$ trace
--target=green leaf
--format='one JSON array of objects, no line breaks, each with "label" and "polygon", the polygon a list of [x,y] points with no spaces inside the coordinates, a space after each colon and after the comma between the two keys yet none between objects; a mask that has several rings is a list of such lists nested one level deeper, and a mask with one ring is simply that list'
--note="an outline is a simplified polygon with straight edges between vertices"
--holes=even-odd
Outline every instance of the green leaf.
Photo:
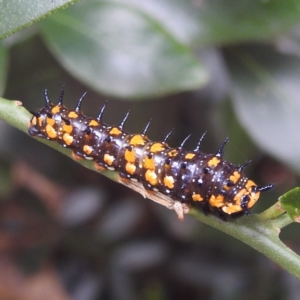
[{"label": "green leaf", "polygon": [[0,95],[2,95],[3,94],[6,81],[7,70],[8,66],[8,56],[6,48],[5,48],[1,42],[0,43]]},{"label": "green leaf", "polygon": [[300,9],[299,2],[295,0],[279,0],[273,1],[245,0],[241,1],[237,0],[191,0],[187,1],[177,0],[149,0],[145,1],[135,0],[113,0],[110,2],[125,4],[141,11],[157,20],[175,36],[183,42],[195,45],[195,41],[201,44],[220,44],[251,40],[256,40],[278,35],[295,25],[300,21]]},{"label": "green leaf", "polygon": [[253,46],[251,47],[239,47],[228,51],[226,56],[230,69],[232,80],[232,94],[234,107],[238,119],[256,143],[267,152],[270,153],[287,164],[296,171],[300,172],[300,142],[298,130],[300,127],[300,105],[299,101],[300,89],[299,79],[300,77],[300,58],[296,56],[281,53],[271,46]]},{"label": "green leaf", "polygon": [[286,210],[291,219],[295,222],[296,222],[300,223],[300,187],[297,187],[281,196],[279,199],[280,202],[282,207]]},{"label": "green leaf", "polygon": [[195,39],[203,43],[230,43],[240,41],[255,40],[267,38],[280,34],[295,25],[300,21],[300,8],[299,1],[293,0],[259,1],[261,0],[245,0],[241,1],[237,0],[208,0],[204,1],[193,1],[194,5],[198,7],[198,13],[199,27],[200,31]]},{"label": "green leaf", "polygon": [[20,0],[2,0],[0,3],[0,39],[5,38],[19,30],[20,30],[31,25],[35,22],[38,21],[48,15],[59,9],[65,8],[69,5],[78,1],[79,0]]},{"label": "green leaf", "polygon": [[42,32],[47,43],[61,63],[67,69],[75,76],[97,91],[119,97],[132,98],[151,97],[186,90],[195,89],[204,85],[207,80],[207,75],[203,67],[190,49],[181,41],[159,20],[152,15],[142,11],[133,5],[126,5],[114,2],[92,0],[87,2],[83,2],[67,10],[61,12],[46,20],[42,25]]}]

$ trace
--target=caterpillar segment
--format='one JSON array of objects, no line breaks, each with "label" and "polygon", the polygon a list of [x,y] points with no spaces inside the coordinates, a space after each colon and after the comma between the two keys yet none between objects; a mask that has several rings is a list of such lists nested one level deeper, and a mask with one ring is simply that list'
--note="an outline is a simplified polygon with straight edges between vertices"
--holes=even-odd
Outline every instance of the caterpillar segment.
[{"label": "caterpillar segment", "polygon": [[72,149],[73,159],[85,159],[95,161],[95,167],[99,170],[113,170],[119,172],[119,182],[138,192],[144,196],[166,207],[175,211],[181,221],[192,206],[198,208],[206,214],[213,214],[223,219],[246,215],[259,199],[260,193],[272,189],[274,185],[270,184],[263,186],[258,186],[244,174],[244,169],[250,162],[237,166],[223,159],[224,148],[229,138],[225,139],[215,154],[206,154],[200,151],[201,144],[206,133],[204,133],[193,151],[185,150],[184,145],[189,136],[176,148],[169,147],[167,141],[172,131],[160,142],[151,141],[146,135],[150,122],[146,126],[142,133],[133,134],[129,133],[123,128],[129,116],[129,111],[118,126],[109,126],[102,121],[107,101],[103,106],[96,117],[86,117],[81,110],[81,105],[86,93],[78,100],[77,104],[73,110],[67,109],[63,103],[64,89],[63,87],[57,104],[53,104],[49,99],[46,89],[44,93],[45,106],[33,114],[28,126],[28,131],[31,136],[35,136],[55,141],[64,147]]}]

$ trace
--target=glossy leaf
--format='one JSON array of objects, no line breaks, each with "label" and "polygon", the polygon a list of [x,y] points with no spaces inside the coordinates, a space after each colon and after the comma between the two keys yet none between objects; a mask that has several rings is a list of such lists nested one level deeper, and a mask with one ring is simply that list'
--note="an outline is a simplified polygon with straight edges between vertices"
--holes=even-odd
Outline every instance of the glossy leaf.
[{"label": "glossy leaf", "polygon": [[112,0],[111,2],[121,5],[126,5],[132,8],[140,11],[150,16],[155,19],[177,38],[186,43],[195,44],[196,41],[201,44],[213,44],[228,43],[251,40],[256,40],[278,35],[295,25],[300,21],[300,9],[299,2],[294,0],[261,1],[245,0],[241,1],[235,0],[189,0],[185,1],[179,0],[149,0],[145,1],[135,0]]},{"label": "glossy leaf", "polygon": [[83,2],[50,18],[43,23],[42,30],[48,44],[62,64],[75,76],[97,91],[121,97],[133,98],[150,97],[184,90],[195,89],[204,85],[207,79],[207,74],[191,50],[186,46],[161,23],[152,16],[127,5],[117,5],[113,2],[103,2],[92,0],[87,2]]},{"label": "glossy leaf", "polygon": [[232,94],[234,107],[238,119],[258,145],[279,159],[285,162],[292,168],[300,172],[300,140],[299,136],[300,120],[300,104],[299,100],[300,90],[299,77],[300,79],[300,59],[296,56],[283,54],[279,52],[272,46],[259,46],[235,48],[227,52],[227,59],[233,80],[232,83]]},{"label": "glossy leaf", "polygon": [[292,220],[294,220],[294,222],[300,222],[300,187],[297,187],[280,197],[280,200],[279,198],[282,207],[286,210]]},{"label": "glossy leaf", "polygon": [[295,0],[262,1],[254,0],[245,0],[241,1],[235,0],[226,0],[222,1],[216,0],[208,0],[204,1],[192,1],[198,8],[198,13],[199,27],[200,31],[195,39],[203,43],[230,43],[234,42],[264,39],[276,36],[282,33],[296,24],[300,21],[300,9],[299,2]]},{"label": "glossy leaf", "polygon": [[59,9],[64,8],[73,3],[77,2],[79,0],[28,0],[24,1],[14,0],[6,0],[4,1],[0,1],[0,39],[5,38],[19,30],[29,26],[55,11]]}]

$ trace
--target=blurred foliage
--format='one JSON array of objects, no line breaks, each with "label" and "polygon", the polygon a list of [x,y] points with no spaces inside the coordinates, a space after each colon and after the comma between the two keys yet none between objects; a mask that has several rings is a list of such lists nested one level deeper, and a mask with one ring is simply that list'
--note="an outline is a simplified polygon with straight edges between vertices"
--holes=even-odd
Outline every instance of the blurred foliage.
[{"label": "blurred foliage", "polygon": [[[174,127],[174,136],[169,143],[175,145],[192,131],[191,146],[206,129],[208,134],[202,150],[211,153],[226,136],[230,137],[225,156],[236,164],[252,158],[253,163],[246,173],[260,183],[275,182],[277,187],[275,191],[263,196],[254,211],[265,209],[283,192],[298,184],[298,175],[300,171],[300,143],[299,135],[300,119],[299,82],[300,74],[300,5],[296,0],[261,1],[157,0],[82,1],[63,10],[64,6],[76,1],[39,0],[21,1],[13,0],[0,2],[0,36],[6,37],[22,28],[33,25],[3,40],[0,46],[0,91],[8,99],[19,99],[30,111],[43,106],[42,90],[47,87],[51,98],[56,100],[62,83],[67,86],[66,105],[71,107],[86,89],[90,91],[84,104],[85,115],[94,115],[105,99],[110,98],[105,118],[106,123],[118,123],[129,108],[133,111],[127,127],[129,131],[140,132],[149,119],[153,119],[149,132],[150,138],[160,140]],[[179,299],[183,298],[196,299],[291,299],[299,294],[298,282],[258,254],[223,234],[187,218],[181,224],[172,213],[109,181],[72,163],[39,143],[1,123],[0,136],[1,181],[7,183],[7,188],[1,187],[4,214],[1,218],[1,261],[11,261],[2,274],[19,274],[15,264],[22,262],[41,275],[31,282],[42,285],[38,278],[47,278],[61,299]],[[25,280],[22,287],[8,277],[0,278],[1,292],[19,290],[18,299],[34,299],[28,293],[30,283]],[[299,250],[299,229],[291,226],[280,235],[295,250]],[[63,290],[58,283],[57,272],[64,281]],[[24,168],[18,161],[29,164],[34,170]],[[46,239],[37,229],[45,228]],[[27,203],[16,212],[15,205]],[[41,22],[36,22],[50,13],[54,13]],[[51,268],[43,268],[45,261]],[[8,174],[9,164],[12,174]]]}]

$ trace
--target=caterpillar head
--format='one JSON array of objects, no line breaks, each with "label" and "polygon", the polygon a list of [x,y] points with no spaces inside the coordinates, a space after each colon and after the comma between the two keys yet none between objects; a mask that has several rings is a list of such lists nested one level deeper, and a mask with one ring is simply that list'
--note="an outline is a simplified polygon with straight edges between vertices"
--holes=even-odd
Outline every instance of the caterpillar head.
[{"label": "caterpillar head", "polygon": [[243,214],[248,214],[250,209],[255,205],[259,198],[261,192],[267,191],[273,188],[275,184],[267,184],[269,185],[258,187],[252,180],[246,179],[245,178],[245,183],[240,186],[234,196],[232,202],[227,202],[225,206],[222,207],[222,211],[226,214],[232,216],[238,215],[242,213]]}]

